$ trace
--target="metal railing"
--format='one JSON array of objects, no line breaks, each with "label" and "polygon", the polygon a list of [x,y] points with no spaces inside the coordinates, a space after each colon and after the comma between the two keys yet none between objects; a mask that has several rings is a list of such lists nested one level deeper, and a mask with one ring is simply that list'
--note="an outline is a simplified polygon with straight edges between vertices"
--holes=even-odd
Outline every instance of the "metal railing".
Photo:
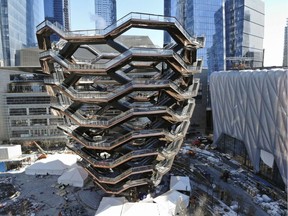
[{"label": "metal railing", "polygon": [[59,33],[63,38],[68,37],[91,36],[102,36],[102,37],[106,36],[110,34],[114,31],[118,29],[124,24],[130,21],[134,21],[141,20],[141,22],[158,23],[165,23],[169,24],[170,23],[175,25],[183,35],[186,39],[190,41],[190,43],[194,44],[200,47],[204,47],[204,41],[199,39],[199,40],[195,37],[191,37],[189,34],[183,27],[175,17],[167,17],[160,15],[156,15],[144,13],[137,13],[133,12],[128,14],[120,19],[115,23],[109,26],[104,29],[82,30],[74,31],[66,31],[63,26],[58,23],[53,23],[47,20],[46,20],[41,23],[36,27],[37,31],[38,31],[47,26]]},{"label": "metal railing", "polygon": [[154,171],[153,170],[153,166],[151,165],[147,165],[145,166],[133,167],[123,172],[115,177],[110,177],[102,176],[94,169],[91,166],[87,167],[86,168],[89,173],[95,178],[96,178],[98,182],[111,184],[115,184],[133,174],[148,172]]},{"label": "metal railing", "polygon": [[80,156],[91,163],[94,167],[111,168],[113,168],[119,165],[128,160],[138,157],[142,157],[154,155],[157,155],[158,153],[156,149],[146,149],[134,151],[128,153],[118,158],[113,158],[105,159],[105,160],[101,158],[95,158],[95,156],[90,155],[86,153],[81,150],[82,146],[76,146],[68,145],[68,147]]}]

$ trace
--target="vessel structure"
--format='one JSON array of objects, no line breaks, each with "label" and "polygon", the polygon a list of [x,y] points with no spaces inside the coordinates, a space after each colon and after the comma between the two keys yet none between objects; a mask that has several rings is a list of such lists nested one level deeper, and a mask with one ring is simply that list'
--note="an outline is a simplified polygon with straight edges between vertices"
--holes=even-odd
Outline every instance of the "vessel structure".
[{"label": "vessel structure", "polygon": [[[52,112],[64,117],[66,124],[58,127],[73,139],[66,146],[81,157],[79,164],[85,168],[95,183],[107,193],[114,194],[126,193],[138,187],[159,185],[163,176],[168,173],[179,150],[184,140],[195,105],[195,100],[199,87],[199,79],[192,78],[194,74],[202,71],[202,59],[197,58],[197,50],[205,45],[203,38],[191,37],[175,18],[141,13],[130,13],[112,25],[103,30],[73,31],[66,31],[59,25],[46,20],[37,26],[37,36],[39,48],[43,50],[40,54],[40,61],[43,73],[47,75],[45,82],[49,94],[57,98],[57,103],[51,105]],[[160,48],[142,45],[138,46],[128,46],[118,40],[130,28],[141,28],[167,31],[170,35],[173,42]],[[61,38],[57,43],[51,42],[50,37],[55,34]],[[113,52],[101,52],[100,46],[108,46]]]}]

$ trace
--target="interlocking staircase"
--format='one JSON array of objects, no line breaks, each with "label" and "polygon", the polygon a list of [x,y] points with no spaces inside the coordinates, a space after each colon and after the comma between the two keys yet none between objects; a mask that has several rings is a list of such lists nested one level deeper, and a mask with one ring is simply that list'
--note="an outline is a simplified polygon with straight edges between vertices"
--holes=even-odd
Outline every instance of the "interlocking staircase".
[{"label": "interlocking staircase", "polygon": [[[37,36],[39,47],[43,51],[40,55],[40,61],[43,72],[49,76],[45,81],[50,94],[57,98],[57,103],[51,105],[52,111],[58,115],[63,115],[68,125],[57,127],[74,139],[67,146],[82,158],[79,162],[88,172],[96,184],[107,193],[118,194],[143,185],[157,186],[161,182],[162,176],[169,171],[186,135],[195,104],[193,97],[197,95],[199,84],[199,79],[193,79],[193,74],[201,72],[202,66],[202,60],[197,58],[197,49],[203,47],[204,40],[200,38],[193,38],[187,33],[175,18],[139,13],[130,13],[112,25],[103,30],[95,30],[67,32],[58,24],[45,21],[37,26]],[[132,27],[167,31],[175,41],[162,48],[134,47],[128,47],[116,40],[117,38]],[[92,60],[79,60],[75,54],[78,49],[85,49],[93,56]],[[108,45],[115,50],[114,54],[100,53],[94,46],[104,44]],[[61,38],[58,42],[53,44],[49,39],[52,34],[56,34]]]}]

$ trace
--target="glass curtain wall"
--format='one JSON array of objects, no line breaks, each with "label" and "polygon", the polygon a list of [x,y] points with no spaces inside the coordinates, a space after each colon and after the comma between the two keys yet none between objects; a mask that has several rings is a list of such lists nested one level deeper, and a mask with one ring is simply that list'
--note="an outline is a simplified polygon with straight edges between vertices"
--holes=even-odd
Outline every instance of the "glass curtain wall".
[{"label": "glass curtain wall", "polygon": [[16,1],[0,0],[0,40],[0,65],[5,66],[16,66],[16,52],[26,46],[36,45],[36,32],[35,26],[41,22],[39,21],[43,21],[43,8],[41,8],[41,1],[35,0],[20,1]]},{"label": "glass curtain wall", "polygon": [[225,15],[226,37],[226,47],[227,69],[232,69],[242,64],[245,68],[253,68],[262,67],[263,63],[263,49],[264,27],[264,2],[261,0],[227,0],[225,4]]},{"label": "glass curtain wall", "polygon": [[116,22],[116,0],[95,0],[95,18],[94,16],[95,22],[95,28],[98,29],[103,29],[112,24]]},{"label": "glass curtain wall", "polygon": [[[212,0],[214,1],[208,0],[164,0],[164,15],[169,16],[173,16],[177,18],[180,23],[181,23],[191,36],[205,36],[206,42],[205,47],[198,50],[198,56],[203,58],[204,64],[203,63],[204,68],[208,68],[208,60],[210,56],[209,52],[213,44],[213,37],[216,33],[215,31],[214,14],[221,8],[222,4],[222,0]],[[169,43],[169,37],[164,33],[164,43]]]}]

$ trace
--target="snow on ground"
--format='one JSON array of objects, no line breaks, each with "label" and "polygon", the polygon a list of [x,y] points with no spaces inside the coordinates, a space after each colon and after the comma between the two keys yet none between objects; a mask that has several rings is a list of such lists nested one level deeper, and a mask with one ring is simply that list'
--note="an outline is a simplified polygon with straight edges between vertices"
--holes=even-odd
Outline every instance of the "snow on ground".
[{"label": "snow on ground", "polygon": [[285,215],[284,209],[283,211],[279,205],[279,202],[275,201],[271,201],[273,200],[268,196],[265,194],[262,195],[258,194],[254,197],[254,202],[260,206],[261,206],[261,208],[265,210],[269,215],[274,216],[278,216]]}]

